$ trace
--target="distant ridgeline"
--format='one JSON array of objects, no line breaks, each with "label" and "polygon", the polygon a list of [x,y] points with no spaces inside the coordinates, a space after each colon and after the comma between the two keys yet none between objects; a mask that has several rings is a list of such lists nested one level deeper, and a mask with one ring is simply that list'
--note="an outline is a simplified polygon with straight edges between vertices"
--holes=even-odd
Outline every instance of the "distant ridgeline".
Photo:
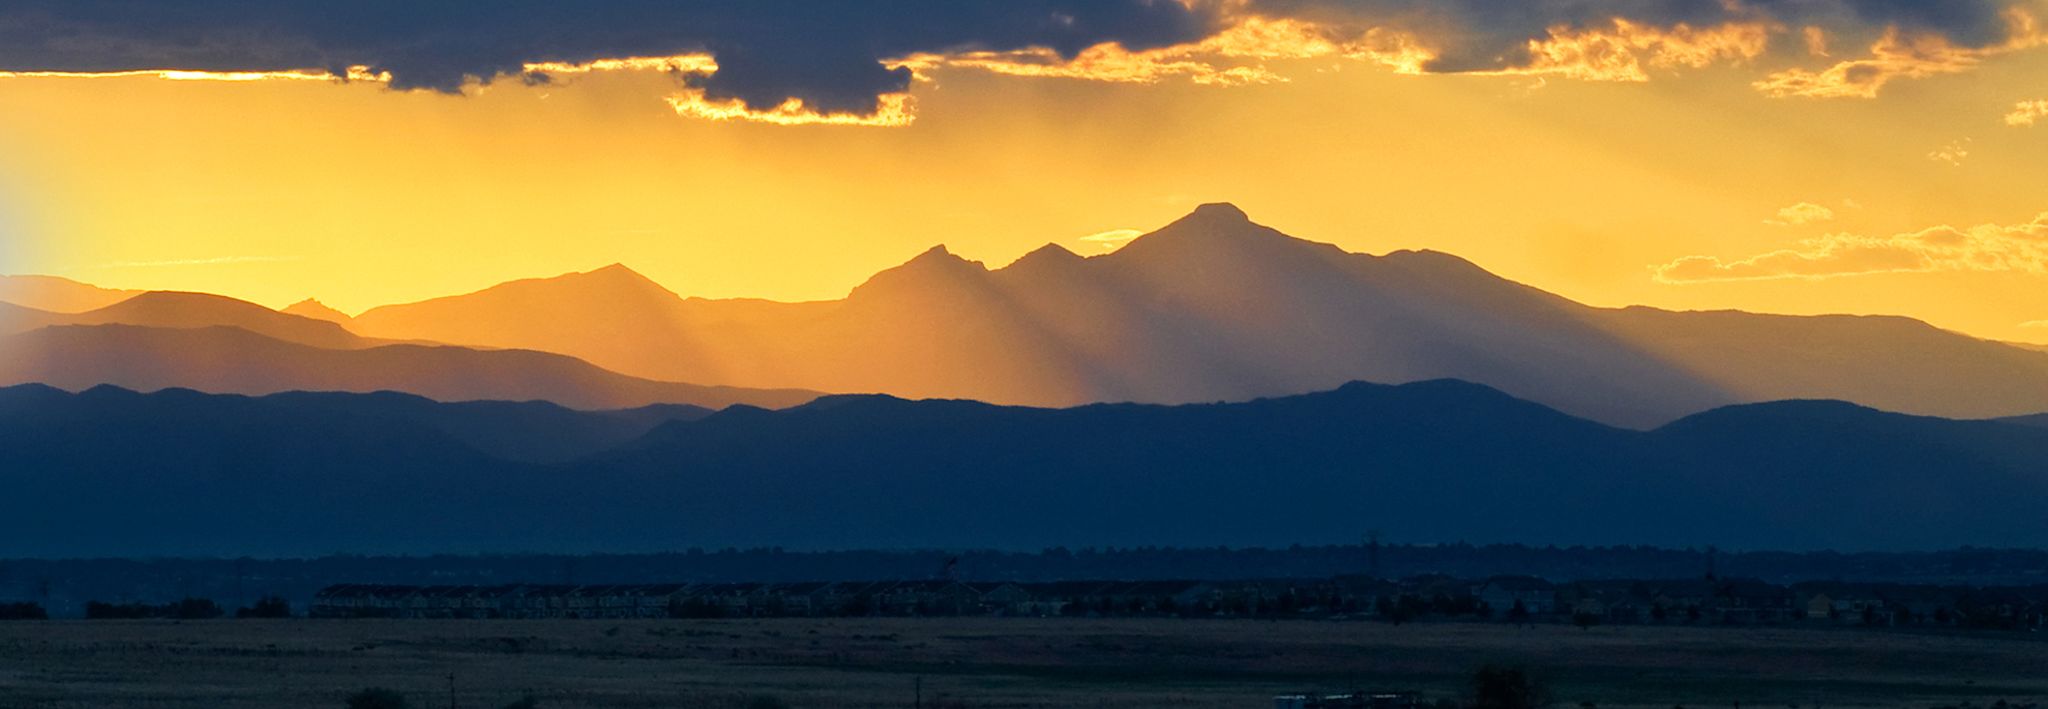
[{"label": "distant ridgeline", "polygon": [[302,612],[321,588],[343,583],[391,586],[456,586],[772,583],[955,579],[976,584],[1026,584],[1101,579],[1121,581],[1376,578],[1398,579],[1432,575],[1471,579],[1513,574],[1561,582],[1604,579],[1697,580],[1710,574],[1782,584],[1817,581],[1955,586],[2034,586],[2048,579],[2048,551],[1971,549],[1918,553],[1724,552],[1636,547],[1545,547],[1459,544],[1437,545],[1373,544],[1260,548],[1166,548],[1050,549],[1038,552],[856,551],[799,552],[761,549],[618,555],[453,555],[418,557],[335,556],[307,559],[0,560],[0,602],[33,601],[59,617],[80,616],[89,600],[161,604],[206,597],[232,609],[272,596],[286,598]]},{"label": "distant ridgeline", "polygon": [[23,558],[310,556],[331,553],[647,552],[692,547],[1037,549],[1055,546],[1266,546],[1357,542],[1376,528],[1407,539],[1809,550],[1924,550],[1976,546],[2048,548],[2048,430],[2027,421],[1969,421],[1898,415],[1838,402],[1794,401],[1724,407],[1645,432],[1605,426],[1468,382],[1441,380],[1392,386],[1357,382],[1326,392],[1235,403],[1019,408],[963,401],[834,395],[788,409],[578,411],[538,403],[442,403],[399,394],[281,394],[254,398],[173,390],[142,394],[103,386],[77,394],[35,385],[0,389],[0,553]]}]

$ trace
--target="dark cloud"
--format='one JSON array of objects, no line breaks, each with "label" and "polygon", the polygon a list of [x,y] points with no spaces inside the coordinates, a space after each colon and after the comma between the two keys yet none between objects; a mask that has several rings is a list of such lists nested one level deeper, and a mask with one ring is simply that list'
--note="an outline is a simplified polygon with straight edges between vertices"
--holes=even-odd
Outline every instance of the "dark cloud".
[{"label": "dark cloud", "polygon": [[1250,0],[1249,11],[1263,15],[1312,19],[1324,22],[1397,27],[1417,31],[1444,44],[1444,52],[1427,68],[1440,72],[1484,71],[1517,67],[1527,60],[1527,41],[1545,37],[1552,26],[1580,28],[1605,24],[1616,17],[1665,28],[1682,22],[1696,27],[1734,21],[1764,19],[1795,27],[1809,24],[1858,37],[1870,37],[1892,25],[1911,32],[1938,33],[1966,46],[1986,46],[2005,40],[2007,29],[2003,13],[2015,0],[1747,0],[1732,3],[1721,0]]},{"label": "dark cloud", "polygon": [[662,56],[707,51],[715,54],[721,70],[699,83],[712,99],[741,98],[756,109],[773,106],[792,96],[827,111],[872,109],[877,94],[902,90],[910,79],[907,70],[886,70],[878,60],[917,52],[1050,46],[1067,54],[1109,40],[1142,49],[1198,39],[1214,29],[1216,17],[1167,0],[1064,0],[816,2],[805,0],[756,0],[721,2],[663,2],[652,0],[210,0],[0,0],[0,70],[100,72],[168,68],[207,71],[343,70],[356,64],[391,73],[394,87],[454,91],[470,80],[518,74],[528,62],[575,62],[631,56]]},{"label": "dark cloud", "polygon": [[[516,75],[530,62],[582,62],[604,58],[712,52],[720,71],[689,80],[713,99],[740,99],[757,110],[799,97],[816,110],[864,112],[874,109],[878,95],[905,89],[910,71],[883,67],[879,60],[922,52],[1050,47],[1065,56],[1110,40],[1138,50],[1194,41],[1224,26],[1224,3],[1211,0],[1192,9],[1172,0],[872,0],[857,2],[798,0],[733,0],[721,2],[626,0],[0,0],[0,71],[113,71],[169,68],[214,71],[343,70],[356,64],[391,73],[393,87],[454,91],[469,81]],[[1416,32],[1444,50],[1428,68],[1434,72],[1513,68],[1528,60],[1526,43],[1556,25],[1592,26],[1620,17],[1658,26],[1767,19],[1793,26],[1816,24],[1853,36],[1891,26],[1943,34],[1970,47],[1992,44],[2004,38],[2003,4],[1990,0],[1451,0],[1248,0],[1243,12],[1337,24],[1392,27]]]}]

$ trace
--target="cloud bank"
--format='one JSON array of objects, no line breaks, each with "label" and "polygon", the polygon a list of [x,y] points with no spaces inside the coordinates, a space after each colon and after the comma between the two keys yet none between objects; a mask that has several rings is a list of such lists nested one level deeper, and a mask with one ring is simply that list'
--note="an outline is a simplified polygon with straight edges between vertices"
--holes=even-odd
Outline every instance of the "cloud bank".
[{"label": "cloud bank", "polygon": [[1986,224],[1965,228],[1942,225],[1913,232],[1877,237],[1839,233],[1802,241],[1795,248],[1779,250],[1735,260],[1699,255],[1683,257],[1654,268],[1656,281],[1674,283],[1801,278],[1818,279],[1869,274],[1952,271],[2048,273],[2048,211],[2027,222],[2008,225]]},{"label": "cloud bank", "polygon": [[1357,60],[1407,74],[1463,73],[1548,76],[1591,81],[1646,81],[1659,74],[1720,64],[1797,63],[1862,45],[1869,53],[1818,66],[1781,66],[1756,83],[1758,91],[1781,97],[1873,97],[1891,81],[1965,71],[1991,57],[2044,44],[2039,22],[2048,0],[881,0],[858,3],[758,0],[747,2],[654,2],[647,0],[450,0],[445,2],[296,0],[12,0],[0,6],[0,76],[154,76],[169,79],[374,81],[401,90],[453,91],[510,77],[529,82],[565,81],[592,71],[667,71],[679,84],[667,101],[683,116],[783,123],[907,124],[913,82],[942,69],[986,71],[1010,75],[1137,83],[1179,80],[1222,86],[1286,81],[1278,62],[1295,59]]}]

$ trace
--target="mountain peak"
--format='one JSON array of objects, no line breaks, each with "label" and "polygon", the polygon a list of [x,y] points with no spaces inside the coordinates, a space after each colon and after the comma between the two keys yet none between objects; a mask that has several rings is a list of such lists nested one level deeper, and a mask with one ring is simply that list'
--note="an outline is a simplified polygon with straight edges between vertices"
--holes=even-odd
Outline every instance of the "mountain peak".
[{"label": "mountain peak", "polygon": [[987,272],[986,266],[980,262],[967,259],[951,252],[945,244],[938,244],[922,252],[908,261],[881,273],[938,271],[943,272]]},{"label": "mountain peak", "polygon": [[609,279],[638,281],[652,283],[650,279],[631,268],[621,263],[613,263],[602,267],[572,275],[590,277],[598,277]]},{"label": "mountain peak", "polygon": [[966,279],[984,276],[988,273],[986,266],[980,262],[966,259],[954,254],[941,243],[932,247],[898,266],[876,273],[855,289],[849,297],[894,292],[920,292],[923,288],[946,282],[958,282]]},{"label": "mountain peak", "polygon": [[664,286],[622,263],[613,263],[590,271],[571,273],[542,281],[590,284],[609,289],[619,289],[607,292],[617,295],[623,293],[641,293],[664,295],[670,298],[677,297]]},{"label": "mountain peak", "polygon": [[1085,258],[1056,243],[1049,243],[1024,255],[996,272],[1006,279],[1018,279],[1028,283],[1046,277],[1056,277],[1060,274],[1070,273],[1085,262]]},{"label": "mountain peak", "polygon": [[1342,251],[1333,246],[1295,238],[1263,225],[1252,222],[1243,210],[1229,203],[1218,202],[1201,205],[1188,214],[1154,231],[1137,237],[1124,246],[1101,258],[1122,263],[1165,260],[1186,266],[1195,263],[1219,264],[1229,261],[1266,261],[1273,258],[1287,258],[1311,251]]},{"label": "mountain peak", "polygon": [[1085,258],[1056,243],[1048,243],[1029,252],[1007,266],[1003,270],[1022,268],[1029,269],[1058,264],[1079,263]]},{"label": "mountain peak", "polygon": [[1210,221],[1249,222],[1249,215],[1240,208],[1229,202],[1214,202],[1201,204],[1194,209],[1186,218],[1199,218]]},{"label": "mountain peak", "polygon": [[1049,242],[1048,243],[1028,253],[1018,260],[1038,258],[1066,260],[1078,260],[1083,258],[1069,249],[1057,243]]},{"label": "mountain peak", "polygon": [[313,298],[308,298],[283,308],[280,312],[287,314],[339,323],[347,322],[351,317]]}]

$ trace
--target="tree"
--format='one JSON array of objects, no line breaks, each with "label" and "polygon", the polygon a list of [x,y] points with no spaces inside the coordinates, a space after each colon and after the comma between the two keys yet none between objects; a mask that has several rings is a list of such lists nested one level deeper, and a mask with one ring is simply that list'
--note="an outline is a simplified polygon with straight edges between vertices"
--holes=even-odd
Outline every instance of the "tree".
[{"label": "tree", "polygon": [[1572,622],[1578,627],[1583,630],[1587,629],[1600,623],[1601,619],[1597,614],[1581,611],[1573,613],[1572,618]]},{"label": "tree", "polygon": [[201,598],[185,598],[168,607],[166,615],[173,618],[187,620],[211,619],[222,617],[224,613],[223,609],[215,602],[209,599]]},{"label": "tree", "polygon": [[1523,669],[1490,665],[1480,668],[1473,676],[1473,709],[1536,709],[1550,705],[1550,698],[1546,688]]},{"label": "tree", "polygon": [[267,596],[259,599],[253,606],[236,609],[235,618],[291,618],[291,609],[289,604],[284,598],[273,596]]},{"label": "tree", "polygon": [[98,601],[88,601],[85,607],[85,615],[87,619],[95,620],[112,619],[138,619],[151,617],[156,614],[156,608],[138,603],[115,604]]},{"label": "tree", "polygon": [[1529,622],[1531,615],[1530,611],[1521,600],[1517,599],[1508,611],[1506,615],[1507,620],[1514,623],[1519,626]]},{"label": "tree", "polygon": [[538,699],[533,694],[526,694],[519,699],[505,705],[502,709],[538,709],[539,705]]},{"label": "tree", "polygon": [[48,620],[47,610],[37,602],[17,602],[15,603],[0,603],[0,620]]},{"label": "tree", "polygon": [[378,687],[372,687],[356,692],[346,699],[346,709],[408,709],[409,704],[404,695],[396,690]]}]

